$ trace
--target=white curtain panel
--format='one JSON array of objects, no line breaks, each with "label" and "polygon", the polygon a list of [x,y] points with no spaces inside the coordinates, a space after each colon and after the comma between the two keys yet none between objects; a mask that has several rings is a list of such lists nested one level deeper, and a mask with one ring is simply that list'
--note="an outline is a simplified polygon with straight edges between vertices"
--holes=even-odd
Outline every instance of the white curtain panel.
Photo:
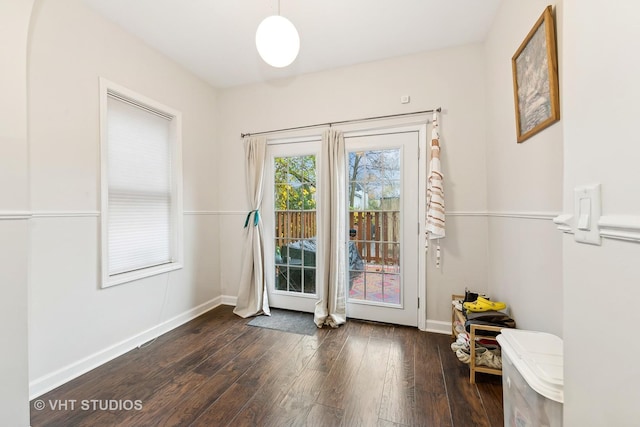
[{"label": "white curtain panel", "polygon": [[321,171],[320,176],[322,187],[321,202],[322,210],[321,217],[322,231],[318,236],[319,241],[318,247],[322,249],[325,267],[320,285],[323,289],[323,298],[316,303],[314,318],[315,324],[319,327],[327,325],[335,328],[346,322],[346,263],[345,258],[346,236],[346,173],[344,136],[341,131],[330,129],[323,133]]},{"label": "white curtain panel", "polygon": [[243,251],[242,266],[237,303],[233,313],[245,318],[263,313],[270,315],[264,271],[264,250],[263,229],[259,211],[263,197],[263,188],[266,148],[266,137],[247,137],[245,141],[246,163],[245,168],[248,194],[252,210],[248,213],[245,224],[245,239]]}]

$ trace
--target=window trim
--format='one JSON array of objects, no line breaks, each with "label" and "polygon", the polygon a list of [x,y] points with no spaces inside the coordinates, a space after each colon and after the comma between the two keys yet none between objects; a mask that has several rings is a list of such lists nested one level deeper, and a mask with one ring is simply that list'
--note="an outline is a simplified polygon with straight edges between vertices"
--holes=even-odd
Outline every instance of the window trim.
[{"label": "window trim", "polygon": [[[183,221],[183,182],[182,159],[182,116],[180,112],[122,86],[100,77],[99,81],[100,91],[100,204],[101,219],[100,232],[100,278],[101,288],[106,288],[134,281],[183,268],[184,263],[183,252],[183,238],[184,234]],[[109,276],[108,241],[108,164],[108,151],[107,101],[110,93],[131,102],[141,108],[170,118],[171,180],[172,185],[171,218],[173,223],[171,255],[173,260],[168,263],[144,268]]]}]

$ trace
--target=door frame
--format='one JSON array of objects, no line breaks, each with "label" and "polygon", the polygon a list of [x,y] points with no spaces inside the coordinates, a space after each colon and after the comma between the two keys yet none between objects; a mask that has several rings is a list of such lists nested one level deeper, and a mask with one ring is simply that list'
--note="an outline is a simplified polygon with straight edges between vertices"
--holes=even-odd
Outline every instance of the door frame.
[{"label": "door frame", "polygon": [[388,134],[404,132],[418,132],[418,149],[416,154],[418,157],[418,222],[417,226],[418,240],[417,255],[418,267],[417,277],[418,283],[417,294],[418,300],[417,317],[417,326],[419,330],[426,331],[426,257],[426,227],[426,196],[427,166],[428,153],[427,150],[427,125],[426,121],[410,122],[403,120],[396,120],[386,125],[381,125],[373,127],[369,126],[365,128],[362,123],[348,126],[351,130],[344,130],[344,138],[372,135]]}]

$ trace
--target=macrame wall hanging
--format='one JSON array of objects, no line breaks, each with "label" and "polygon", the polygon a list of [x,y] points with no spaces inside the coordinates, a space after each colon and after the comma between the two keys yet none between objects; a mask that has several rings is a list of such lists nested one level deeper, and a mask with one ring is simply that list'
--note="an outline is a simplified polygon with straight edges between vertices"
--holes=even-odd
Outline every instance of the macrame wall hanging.
[{"label": "macrame wall hanging", "polygon": [[426,210],[427,214],[426,225],[426,249],[428,250],[430,240],[436,240],[436,267],[440,269],[441,259],[440,239],[445,237],[445,206],[443,182],[443,176],[440,159],[441,151],[439,136],[439,121],[438,112],[433,112],[432,134],[430,148],[430,152],[429,171],[427,185],[427,203]]}]

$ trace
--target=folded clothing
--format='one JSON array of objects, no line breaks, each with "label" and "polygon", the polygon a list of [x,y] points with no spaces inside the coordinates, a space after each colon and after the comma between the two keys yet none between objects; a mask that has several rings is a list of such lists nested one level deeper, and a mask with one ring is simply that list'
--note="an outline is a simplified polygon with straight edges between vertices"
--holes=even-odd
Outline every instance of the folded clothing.
[{"label": "folded clothing", "polygon": [[508,327],[515,328],[515,321],[509,316],[505,313],[498,311],[487,311],[483,312],[468,312],[466,315],[467,321],[476,320],[503,325]]},{"label": "folded clothing", "polygon": [[[516,323],[514,320],[504,313],[493,311],[489,312],[467,313],[467,320],[465,323],[465,330],[470,333],[471,329],[471,325],[476,324],[476,325],[495,326],[505,328],[516,328]],[[497,336],[499,332],[482,331],[482,335],[489,336]]]},{"label": "folded clothing", "polygon": [[[501,328],[514,328],[516,327],[504,324],[494,323],[475,320],[465,322],[465,330],[470,333],[471,329],[471,325],[493,326]],[[483,330],[481,334],[485,336],[495,337],[501,332],[496,332],[486,331]]]}]

